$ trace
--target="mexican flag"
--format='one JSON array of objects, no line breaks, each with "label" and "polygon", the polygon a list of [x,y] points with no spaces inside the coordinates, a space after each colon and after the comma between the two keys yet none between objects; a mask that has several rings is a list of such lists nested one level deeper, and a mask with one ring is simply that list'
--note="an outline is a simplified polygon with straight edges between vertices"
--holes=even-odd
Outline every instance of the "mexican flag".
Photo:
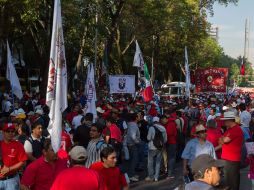
[{"label": "mexican flag", "polygon": [[144,71],[145,83],[145,87],[142,93],[144,101],[146,102],[150,102],[153,98],[153,91],[152,87],[150,83],[150,78],[148,68],[146,64],[144,64]]},{"label": "mexican flag", "polygon": [[244,57],[242,59],[240,71],[240,75],[245,75],[245,70]]}]

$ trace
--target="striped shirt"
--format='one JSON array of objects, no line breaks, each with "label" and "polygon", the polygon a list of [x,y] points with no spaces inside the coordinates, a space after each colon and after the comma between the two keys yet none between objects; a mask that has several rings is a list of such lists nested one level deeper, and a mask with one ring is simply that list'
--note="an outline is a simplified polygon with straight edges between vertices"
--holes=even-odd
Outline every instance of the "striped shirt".
[{"label": "striped shirt", "polygon": [[103,148],[107,146],[107,144],[105,143],[103,138],[101,137],[99,138],[90,140],[90,141],[87,148],[87,153],[88,155],[87,160],[85,165],[88,169],[90,166],[90,165],[96,162],[100,161],[100,153]]}]

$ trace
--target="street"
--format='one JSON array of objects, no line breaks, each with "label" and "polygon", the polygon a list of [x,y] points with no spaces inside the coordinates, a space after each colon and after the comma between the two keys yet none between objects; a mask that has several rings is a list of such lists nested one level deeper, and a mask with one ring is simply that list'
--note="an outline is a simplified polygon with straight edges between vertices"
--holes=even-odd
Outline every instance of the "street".
[{"label": "street", "polygon": [[[133,190],[155,190],[153,189],[160,190],[173,190],[177,187],[182,183],[182,176],[180,175],[181,171],[182,171],[180,167],[177,167],[177,172],[178,174],[176,178],[172,180],[169,180],[165,179],[165,177],[161,180],[157,182],[148,182],[144,181],[144,179],[136,183],[132,183],[130,189]],[[240,189],[241,190],[251,190],[251,182],[247,177],[249,168],[248,167],[246,168],[241,170]]]}]

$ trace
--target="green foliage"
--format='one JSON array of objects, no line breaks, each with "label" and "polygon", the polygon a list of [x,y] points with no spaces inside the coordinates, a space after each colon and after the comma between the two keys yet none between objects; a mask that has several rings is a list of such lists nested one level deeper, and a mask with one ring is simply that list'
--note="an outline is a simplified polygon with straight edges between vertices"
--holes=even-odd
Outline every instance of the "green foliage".
[{"label": "green foliage", "polygon": [[[236,77],[239,72],[239,61],[224,55],[223,50],[215,40],[209,36],[208,32],[210,25],[207,20],[207,13],[213,14],[213,6],[215,2],[225,5],[232,3],[236,4],[239,0],[204,0],[201,1],[193,0],[91,0],[87,1],[81,0],[61,0],[66,54],[70,82],[76,71],[82,76],[84,72],[82,64],[82,57],[87,56],[94,62],[95,46],[95,31],[98,30],[97,51],[97,75],[99,71],[99,65],[103,57],[104,48],[107,47],[107,56],[109,59],[109,73],[136,74],[136,69],[132,67],[133,58],[135,51],[134,39],[137,39],[142,50],[144,58],[147,63],[149,68],[151,68],[151,61],[153,56],[155,68],[155,78],[161,83],[168,80],[178,80],[184,76],[184,47],[188,46],[190,68],[193,70],[199,67],[207,67],[218,66],[231,68],[230,75],[232,79]],[[8,38],[11,43],[17,44],[22,43],[24,47],[25,60],[29,67],[41,67],[42,86],[45,86],[46,80],[50,46],[53,11],[53,1],[41,0],[22,0],[14,1],[0,0],[0,26],[5,26],[0,28],[0,41]],[[248,73],[252,72],[251,68],[247,68]],[[94,19],[98,15],[98,22]]]}]

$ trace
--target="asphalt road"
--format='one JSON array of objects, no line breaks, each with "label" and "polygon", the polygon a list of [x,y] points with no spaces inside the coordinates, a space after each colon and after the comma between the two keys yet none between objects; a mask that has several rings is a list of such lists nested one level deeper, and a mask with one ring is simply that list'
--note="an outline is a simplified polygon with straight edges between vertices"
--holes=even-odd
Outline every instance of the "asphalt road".
[{"label": "asphalt road", "polygon": [[[173,190],[177,187],[183,182],[181,172],[182,170],[180,165],[178,165],[176,172],[177,174],[175,179],[171,180],[168,180],[164,178],[166,177],[162,175],[160,180],[157,182],[148,182],[144,181],[145,173],[146,172],[139,173],[142,180],[138,181],[140,182],[131,183],[130,188],[132,190]],[[244,168],[246,169],[241,170],[241,177],[240,182],[241,180],[240,189],[238,190],[251,190],[251,182],[247,177],[248,172],[248,168]]]}]

